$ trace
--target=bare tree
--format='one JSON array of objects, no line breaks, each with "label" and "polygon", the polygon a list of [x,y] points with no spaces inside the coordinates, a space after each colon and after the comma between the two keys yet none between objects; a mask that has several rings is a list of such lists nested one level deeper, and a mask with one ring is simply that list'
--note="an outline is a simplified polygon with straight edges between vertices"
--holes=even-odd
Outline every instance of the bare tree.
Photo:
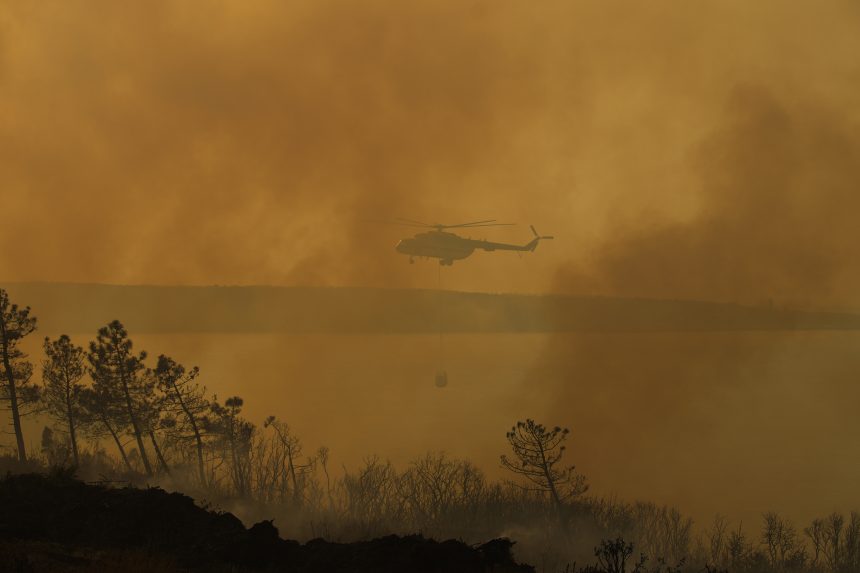
[{"label": "bare tree", "polygon": [[165,394],[165,411],[176,419],[176,427],[186,438],[189,433],[195,444],[199,479],[202,485],[206,485],[206,476],[204,462],[204,446],[202,434],[203,420],[210,409],[210,405],[205,396],[205,389],[196,381],[200,370],[195,366],[190,371],[186,371],[185,367],[164,355],[160,355],[155,369],[151,373],[154,378],[159,389]]},{"label": "bare tree", "polygon": [[474,525],[478,502],[484,493],[485,484],[482,472],[468,461],[450,458],[443,453],[427,453],[426,455],[413,461],[410,468],[402,473],[399,480],[399,491],[405,507],[411,515],[412,525],[420,531],[443,535],[446,530],[450,531],[453,521],[462,532]]},{"label": "bare tree", "polygon": [[[633,556],[634,547],[632,543],[625,542],[623,538],[619,537],[613,540],[602,540],[599,546],[595,547],[594,552],[598,565],[596,570],[608,573],[626,573],[628,560]],[[642,554],[640,554],[640,561],[634,565],[633,573],[638,573],[645,570],[645,562],[647,558]]]},{"label": "bare tree", "polygon": [[230,476],[236,493],[241,496],[246,496],[250,493],[251,483],[251,451],[255,429],[254,425],[244,419],[240,415],[244,403],[242,397],[234,396],[226,400],[223,406],[215,399],[211,405],[211,410],[214,419],[209,422],[210,431],[218,436],[221,448],[229,462]]},{"label": "bare tree", "polygon": [[17,447],[17,453],[20,461],[26,461],[26,453],[21,422],[21,415],[19,387],[29,381],[32,373],[32,366],[22,360],[26,357],[17,347],[18,343],[26,336],[34,331],[36,327],[36,318],[30,315],[30,307],[21,308],[10,302],[7,291],[0,287],[0,349],[6,382],[4,396],[9,401]]},{"label": "bare tree", "polygon": [[330,475],[328,469],[329,449],[325,446],[321,446],[317,452],[317,458],[325,476],[326,484],[326,490],[328,506],[329,509],[334,509],[336,506],[333,495],[333,492]]},{"label": "bare tree", "polygon": [[826,517],[816,519],[804,531],[813,543],[813,554],[812,565],[834,572],[851,572],[860,570],[860,514],[852,512],[848,520],[841,514],[834,512]]},{"label": "bare tree", "polygon": [[632,508],[632,515],[637,525],[636,540],[639,549],[650,555],[655,555],[675,563],[680,561],[689,554],[693,523],[691,519],[682,515],[676,508],[669,507],[647,502],[635,502]]},{"label": "bare tree", "polygon": [[47,412],[67,428],[70,441],[71,450],[75,466],[80,464],[77,436],[77,427],[81,409],[80,402],[80,393],[84,386],[80,382],[85,373],[84,361],[85,353],[83,348],[73,344],[67,335],[62,335],[56,340],[52,341],[46,337],[44,341],[44,348],[47,358],[42,363],[42,372],[44,388],[42,397]]},{"label": "bare tree", "polygon": [[557,509],[561,511],[564,502],[587,491],[585,477],[575,471],[575,466],[560,466],[565,450],[564,442],[569,434],[569,429],[556,426],[550,430],[528,418],[525,422],[519,421],[506,436],[513,450],[514,459],[502,454],[501,463],[503,467],[527,479],[530,484],[523,488],[549,493]]},{"label": "bare tree", "polygon": [[839,557],[840,561],[838,567],[843,571],[856,571],[860,570],[860,515],[856,512],[852,511],[843,532],[841,549],[839,553]]},{"label": "bare tree", "polygon": [[312,470],[314,466],[314,460],[310,459],[304,464],[300,463],[299,459],[302,453],[302,445],[300,440],[291,430],[288,424],[278,420],[275,416],[269,416],[264,423],[264,428],[271,427],[274,431],[280,444],[283,449],[285,466],[283,469],[290,481],[293,503],[297,506],[301,505],[303,501],[304,480],[305,474]]},{"label": "bare tree", "polygon": [[770,566],[775,569],[797,568],[802,567],[806,559],[806,552],[799,542],[796,530],[789,520],[780,516],[774,512],[766,512],[763,516],[762,543],[765,547]]},{"label": "bare tree", "polygon": [[822,557],[827,558],[830,548],[830,538],[827,534],[826,523],[825,519],[819,518],[814,518],[809,527],[804,529],[804,533],[810,538],[813,548],[813,553],[811,563],[812,569],[819,569]]},{"label": "bare tree", "polygon": [[715,515],[712,525],[706,532],[708,540],[708,556],[710,565],[717,568],[725,567],[728,561],[728,544],[727,533],[728,523],[725,517],[721,515]]},{"label": "bare tree", "polygon": [[147,354],[143,352],[136,355],[132,353],[133,344],[122,324],[115,320],[98,331],[97,341],[91,342],[88,358],[90,363],[90,373],[93,379],[95,388],[104,396],[109,396],[123,402],[127,419],[138,446],[138,450],[147,475],[152,477],[153,471],[143,443],[143,428],[140,422],[140,398],[144,391],[139,374],[144,367],[143,362]]},{"label": "bare tree", "polygon": [[727,548],[730,570],[741,570],[749,568],[755,557],[755,551],[751,542],[749,542],[746,535],[743,530],[743,524],[739,522],[737,530],[730,531]]},{"label": "bare tree", "polygon": [[354,473],[348,472],[345,467],[342,482],[345,506],[344,512],[347,519],[361,528],[361,535],[371,537],[393,529],[392,523],[402,516],[402,507],[396,491],[398,475],[390,461],[381,461],[376,455],[365,459],[362,466]]}]

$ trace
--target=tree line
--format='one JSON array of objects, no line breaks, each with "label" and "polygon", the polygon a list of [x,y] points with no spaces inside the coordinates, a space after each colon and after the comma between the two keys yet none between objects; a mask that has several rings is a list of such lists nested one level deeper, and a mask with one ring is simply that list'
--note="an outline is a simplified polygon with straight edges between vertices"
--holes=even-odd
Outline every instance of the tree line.
[{"label": "tree line", "polygon": [[[42,363],[35,365],[21,349],[21,342],[36,331],[37,321],[30,308],[12,304],[6,291],[0,288],[0,353],[3,383],[0,398],[10,411],[17,462],[28,462],[21,418],[39,413],[53,422],[43,430],[39,458],[52,466],[74,466],[104,478],[136,482],[140,477],[222,504],[250,521],[275,517],[283,534],[298,538],[324,537],[343,541],[418,532],[437,538],[456,538],[477,542],[505,535],[517,539],[520,559],[537,564],[539,570],[562,571],[567,563],[588,562],[593,557],[615,573],[693,570],[778,571],[850,573],[860,571],[860,514],[829,514],[800,529],[775,512],[764,513],[759,533],[732,526],[718,516],[710,527],[694,533],[692,520],[674,508],[646,502],[627,503],[610,498],[589,497],[587,480],[566,459],[567,428],[549,427],[530,419],[517,422],[505,435],[510,452],[498,460],[513,479],[491,480],[472,462],[433,452],[414,458],[404,469],[376,456],[366,457],[359,467],[331,472],[327,447],[309,450],[286,422],[270,415],[259,426],[242,417],[243,399],[235,395],[221,402],[202,385],[198,367],[187,368],[167,355],[159,355],[151,366],[146,352],[136,350],[126,329],[118,320],[103,326],[86,345],[77,345],[68,335],[44,339]],[[644,568],[642,556],[660,557],[655,566]],[[99,444],[107,442],[116,455],[108,455]]]},{"label": "tree line", "polygon": [[37,369],[21,349],[21,342],[37,329],[37,320],[29,308],[12,303],[6,290],[0,288],[0,348],[4,382],[0,396],[10,411],[17,459],[22,462],[28,460],[22,418],[27,415],[40,414],[49,416],[65,439],[58,439],[50,427],[43,432],[43,449],[59,464],[59,451],[74,466],[81,466],[82,437],[97,441],[105,439],[114,444],[119,459],[129,474],[141,473],[147,477],[170,474],[175,463],[194,467],[194,474],[200,486],[213,482],[217,469],[227,461],[240,485],[242,460],[248,448],[253,426],[241,417],[242,398],[232,397],[220,403],[216,396],[208,396],[205,388],[199,381],[199,368],[188,369],[167,355],[158,355],[153,368],[146,365],[147,352],[136,351],[127,331],[120,321],[114,320],[100,329],[86,347],[77,344],[67,335],[43,339],[44,358],[41,362],[41,384],[35,383],[34,374]]},{"label": "tree line", "polygon": [[[187,368],[167,355],[158,355],[154,367],[147,366],[147,352],[136,350],[126,328],[116,319],[100,329],[86,347],[75,344],[68,335],[43,339],[44,358],[41,363],[41,386],[34,381],[34,365],[20,347],[22,341],[36,330],[37,320],[29,308],[11,303],[7,291],[0,289],[0,340],[5,380],[2,396],[10,409],[18,461],[28,460],[21,417],[37,413],[49,416],[55,424],[43,430],[42,451],[54,464],[80,466],[82,438],[112,443],[127,474],[140,473],[149,478],[162,475],[171,476],[177,464],[185,476],[191,466],[197,487],[224,487],[240,497],[252,495],[266,500],[287,495],[296,507],[302,504],[307,476],[321,466],[329,482],[326,447],[304,458],[301,442],[286,423],[271,415],[262,423],[267,439],[255,425],[242,417],[243,399],[235,395],[220,403],[199,381],[199,368]],[[532,420],[517,423],[507,435],[513,455],[500,457],[502,466],[525,479],[523,491],[547,495],[556,513],[562,514],[566,503],[587,490],[584,477],[561,463],[569,430],[558,427],[549,429]],[[353,487],[347,476],[346,489]]]}]

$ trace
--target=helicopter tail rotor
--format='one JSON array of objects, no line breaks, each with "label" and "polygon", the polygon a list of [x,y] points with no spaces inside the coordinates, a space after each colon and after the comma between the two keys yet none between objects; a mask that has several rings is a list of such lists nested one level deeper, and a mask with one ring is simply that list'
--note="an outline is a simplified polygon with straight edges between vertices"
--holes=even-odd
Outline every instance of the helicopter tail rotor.
[{"label": "helicopter tail rotor", "polygon": [[533,225],[530,225],[530,228],[535,238],[540,239],[554,239],[554,236],[540,236]]},{"label": "helicopter tail rotor", "polygon": [[554,239],[554,236],[542,236],[538,233],[533,225],[530,225],[530,228],[535,238],[525,247],[530,251],[534,251],[541,240],[547,240]]}]

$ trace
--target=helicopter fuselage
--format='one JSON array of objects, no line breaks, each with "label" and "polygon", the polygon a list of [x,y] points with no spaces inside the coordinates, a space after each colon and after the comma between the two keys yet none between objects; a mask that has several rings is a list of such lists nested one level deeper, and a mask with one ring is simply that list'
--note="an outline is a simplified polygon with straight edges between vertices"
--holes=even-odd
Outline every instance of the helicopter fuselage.
[{"label": "helicopter fuselage", "polygon": [[461,237],[453,233],[437,230],[417,234],[411,238],[404,239],[398,242],[395,248],[399,253],[409,255],[411,261],[413,257],[438,258],[441,265],[452,265],[453,261],[463,259],[469,256],[477,249],[488,251],[500,250],[521,251],[533,251],[538,242],[538,238],[525,245],[515,245]]}]

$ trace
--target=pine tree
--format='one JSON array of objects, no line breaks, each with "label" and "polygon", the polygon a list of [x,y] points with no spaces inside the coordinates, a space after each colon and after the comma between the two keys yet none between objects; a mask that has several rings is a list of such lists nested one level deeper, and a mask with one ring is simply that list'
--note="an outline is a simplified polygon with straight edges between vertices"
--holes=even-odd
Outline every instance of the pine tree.
[{"label": "pine tree", "polygon": [[569,435],[569,429],[556,426],[550,430],[531,419],[520,421],[506,435],[514,454],[514,460],[502,454],[501,463],[503,467],[527,479],[529,483],[524,489],[549,493],[557,509],[561,510],[563,503],[567,500],[585,492],[587,487],[584,476],[576,472],[574,466],[561,466],[561,460],[566,449],[563,443]]},{"label": "pine tree", "polygon": [[26,387],[32,375],[32,365],[24,360],[27,356],[17,348],[18,343],[26,336],[36,329],[36,318],[30,315],[30,307],[21,308],[10,302],[7,292],[0,287],[0,352],[5,379],[4,398],[9,401],[16,441],[19,461],[26,461],[26,452],[21,423],[22,403],[31,402],[37,396],[35,387]]},{"label": "pine tree", "polygon": [[137,443],[139,453],[147,476],[153,476],[153,470],[143,442],[143,432],[145,428],[141,423],[142,401],[146,391],[140,372],[145,368],[143,362],[147,355],[144,351],[136,355],[132,351],[133,345],[123,325],[116,319],[108,325],[100,329],[96,341],[90,343],[88,358],[90,365],[90,373],[94,383],[94,389],[101,398],[122,403],[127,423]]},{"label": "pine tree", "polygon": [[77,437],[77,431],[81,412],[80,393],[84,386],[80,382],[85,373],[85,352],[83,348],[73,344],[67,335],[62,335],[56,340],[52,341],[46,337],[44,343],[46,358],[42,363],[43,388],[43,400],[47,413],[63,424],[68,430],[72,454],[75,466],[80,464]]}]

